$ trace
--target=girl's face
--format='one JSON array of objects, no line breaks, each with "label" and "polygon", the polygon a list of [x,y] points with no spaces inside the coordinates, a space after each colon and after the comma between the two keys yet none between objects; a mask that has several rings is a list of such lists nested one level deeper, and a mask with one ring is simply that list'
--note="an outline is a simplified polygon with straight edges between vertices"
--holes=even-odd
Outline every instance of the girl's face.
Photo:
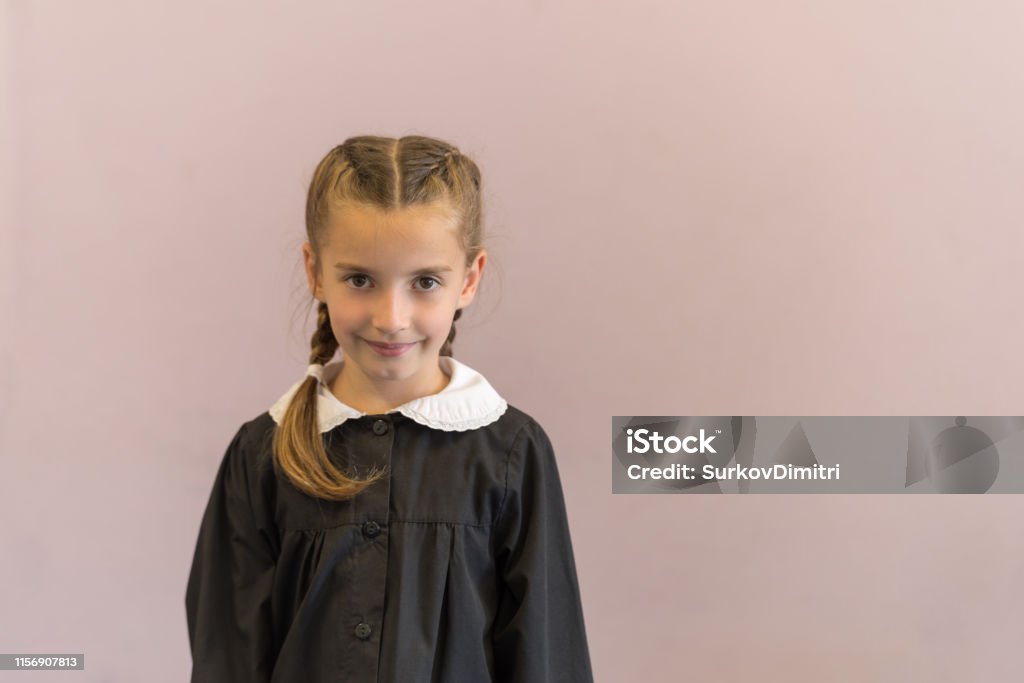
[{"label": "girl's face", "polygon": [[[314,268],[311,245],[307,242],[303,247],[307,276],[313,296],[327,304],[332,328],[349,368],[363,375],[357,384],[369,383],[391,394],[435,384],[441,376],[437,357],[450,330],[456,310],[466,307],[474,298],[487,253],[482,251],[468,268],[456,234],[457,227],[446,204],[435,204],[388,213],[369,206],[346,206],[330,215],[319,271]],[[389,349],[378,346],[382,343],[402,346]]]}]

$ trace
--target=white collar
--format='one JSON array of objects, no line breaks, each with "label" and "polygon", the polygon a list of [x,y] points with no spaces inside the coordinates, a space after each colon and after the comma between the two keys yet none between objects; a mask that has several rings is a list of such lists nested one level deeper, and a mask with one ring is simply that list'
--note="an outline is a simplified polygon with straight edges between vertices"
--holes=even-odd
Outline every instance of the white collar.
[{"label": "white collar", "polygon": [[[508,404],[479,372],[449,356],[439,356],[440,367],[450,378],[449,383],[441,392],[412,400],[387,412],[398,412],[425,426],[445,431],[463,431],[478,428],[494,422],[506,411]],[[361,417],[367,414],[340,401],[330,390],[330,383],[340,372],[344,359],[324,365],[322,376],[318,381],[317,413],[320,433],[325,433],[349,419]],[[280,424],[289,403],[306,377],[290,388],[268,411],[276,423]]]}]

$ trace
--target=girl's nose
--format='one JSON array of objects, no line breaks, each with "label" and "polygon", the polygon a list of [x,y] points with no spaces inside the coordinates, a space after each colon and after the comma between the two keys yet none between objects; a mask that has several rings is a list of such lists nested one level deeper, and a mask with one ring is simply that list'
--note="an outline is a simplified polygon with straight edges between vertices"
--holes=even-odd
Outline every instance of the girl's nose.
[{"label": "girl's nose", "polygon": [[392,335],[400,332],[408,326],[408,306],[404,296],[399,292],[390,291],[382,293],[375,308],[373,326],[384,335]]}]

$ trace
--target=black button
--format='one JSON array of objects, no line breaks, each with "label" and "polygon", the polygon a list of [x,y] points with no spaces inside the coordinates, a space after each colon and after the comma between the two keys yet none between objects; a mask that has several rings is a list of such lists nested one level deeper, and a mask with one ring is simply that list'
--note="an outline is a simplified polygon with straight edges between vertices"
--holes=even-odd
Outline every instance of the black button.
[{"label": "black button", "polygon": [[373,424],[373,430],[375,434],[380,435],[387,433],[389,426],[387,421],[382,419],[377,419]]},{"label": "black button", "polygon": [[370,637],[372,630],[369,624],[364,622],[358,624],[355,628],[354,632],[357,637],[364,640]]},{"label": "black button", "polygon": [[363,524],[363,533],[368,537],[372,538],[376,536],[380,533],[380,526],[377,522],[373,521],[369,521]]}]

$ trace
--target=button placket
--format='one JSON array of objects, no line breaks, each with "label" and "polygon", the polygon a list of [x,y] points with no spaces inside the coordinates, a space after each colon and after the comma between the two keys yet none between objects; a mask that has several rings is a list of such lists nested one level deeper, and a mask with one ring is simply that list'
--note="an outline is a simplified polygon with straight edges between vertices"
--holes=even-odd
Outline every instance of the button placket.
[{"label": "button placket", "polygon": [[[356,550],[344,581],[351,589],[344,592],[339,606],[351,621],[340,635],[352,644],[352,648],[340,650],[337,673],[339,680],[376,680],[379,672],[382,626],[384,619],[384,600],[388,561],[389,543],[385,542],[389,519],[390,476],[386,476],[361,492],[355,499],[352,512],[357,523],[355,533],[361,536],[361,547]],[[398,434],[394,423],[386,415],[370,417],[353,432],[347,444],[353,457],[364,467],[382,467],[390,469],[393,448]]]}]

